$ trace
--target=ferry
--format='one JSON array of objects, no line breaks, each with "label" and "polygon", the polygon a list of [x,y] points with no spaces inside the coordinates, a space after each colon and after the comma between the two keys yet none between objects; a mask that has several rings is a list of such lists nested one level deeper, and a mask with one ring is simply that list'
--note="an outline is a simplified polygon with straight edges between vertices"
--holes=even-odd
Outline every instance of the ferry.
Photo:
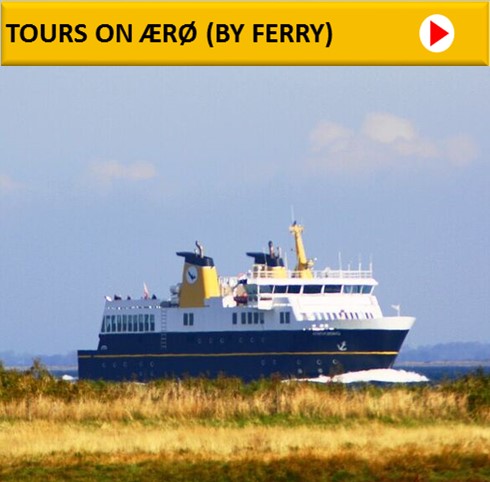
[{"label": "ferry", "polygon": [[250,269],[240,276],[219,277],[213,258],[205,255],[202,245],[196,241],[196,250],[175,253],[184,260],[181,282],[171,287],[168,299],[151,296],[144,284],[144,295],[137,299],[107,296],[96,350],[78,350],[79,379],[123,381],[147,381],[160,378],[209,377],[227,376],[240,378],[246,381],[274,375],[284,378],[307,378],[380,368],[391,368],[403,342],[415,320],[412,316],[400,316],[399,306],[397,316],[384,316],[374,293],[377,283],[373,277],[372,268],[314,270],[313,261],[307,258],[303,241],[303,227],[295,222],[289,227],[294,240],[297,261],[293,270],[288,269],[279,249],[269,242],[267,251],[246,252],[252,260]]}]

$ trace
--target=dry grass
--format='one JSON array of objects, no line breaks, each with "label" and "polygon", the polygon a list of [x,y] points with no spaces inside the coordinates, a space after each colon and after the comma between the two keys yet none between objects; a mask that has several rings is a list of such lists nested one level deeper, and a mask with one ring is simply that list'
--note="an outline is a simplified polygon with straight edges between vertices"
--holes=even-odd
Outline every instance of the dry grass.
[{"label": "dry grass", "polygon": [[340,386],[321,386],[299,383],[282,383],[272,380],[246,385],[236,380],[214,380],[161,381],[148,384],[65,383],[48,376],[41,370],[27,375],[0,370],[0,481],[89,480],[148,480],[220,482],[253,480],[284,481],[299,480],[332,481],[348,480],[352,482],[405,480],[410,481],[490,481],[490,377],[477,375],[451,385],[416,387],[399,386],[384,389],[369,386],[353,389]]},{"label": "dry grass", "polygon": [[[168,382],[162,386],[154,385],[120,384],[111,392],[101,394],[87,393],[76,396],[61,397],[44,393],[28,395],[20,399],[0,400],[0,420],[88,421],[92,420],[112,422],[141,420],[176,421],[196,420],[226,422],[262,420],[268,417],[275,417],[278,421],[282,417],[303,422],[308,419],[315,421],[339,421],[357,419],[381,419],[387,421],[471,420],[473,415],[468,409],[468,400],[465,394],[448,392],[435,388],[428,390],[413,390],[402,387],[388,390],[350,390],[346,389],[328,390],[305,384],[283,384],[250,393],[238,390],[224,390],[196,385],[186,386],[177,382]],[[479,409],[479,419],[484,422],[490,421],[490,406]]]},{"label": "dry grass", "polygon": [[490,456],[490,427],[467,425],[459,423],[412,428],[389,426],[376,422],[368,423],[353,427],[333,427],[319,428],[302,426],[293,428],[252,426],[240,428],[234,427],[207,427],[200,425],[184,424],[178,428],[164,425],[149,427],[139,423],[124,424],[118,423],[107,423],[96,426],[40,421],[34,422],[0,423],[0,459],[4,460],[62,453],[106,454],[114,456],[143,453],[150,454],[186,455],[200,458],[226,460],[253,458],[263,460],[295,454],[305,454],[318,457],[329,457],[349,454],[369,461],[408,450],[429,455],[449,451],[473,453]]}]

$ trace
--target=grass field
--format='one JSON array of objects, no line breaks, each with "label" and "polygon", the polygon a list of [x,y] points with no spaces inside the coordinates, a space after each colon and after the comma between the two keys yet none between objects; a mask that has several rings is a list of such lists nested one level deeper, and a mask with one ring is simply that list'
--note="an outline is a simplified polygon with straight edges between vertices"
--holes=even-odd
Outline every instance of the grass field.
[{"label": "grass field", "polygon": [[323,385],[265,380],[247,385],[236,379],[160,381],[147,384],[71,383],[53,379],[37,362],[27,374],[0,369],[0,480],[126,480],[211,481],[282,480],[383,481],[395,480],[418,481],[490,481],[490,376],[478,372],[462,379],[433,386],[398,386],[382,388],[365,385],[350,389],[340,385]]}]

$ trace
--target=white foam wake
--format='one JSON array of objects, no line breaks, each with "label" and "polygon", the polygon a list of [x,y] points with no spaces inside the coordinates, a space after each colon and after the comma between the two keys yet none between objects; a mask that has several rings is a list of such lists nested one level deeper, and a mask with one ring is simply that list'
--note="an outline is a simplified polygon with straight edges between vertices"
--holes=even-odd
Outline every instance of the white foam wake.
[{"label": "white foam wake", "polygon": [[79,379],[76,377],[74,377],[70,375],[66,374],[64,374],[61,378],[62,380],[67,381],[76,381]]},{"label": "white foam wake", "polygon": [[320,376],[315,378],[305,379],[307,381],[322,383],[329,383],[334,382],[347,384],[351,383],[368,382],[404,383],[411,383],[428,382],[429,380],[426,376],[413,372],[403,370],[387,369],[374,369],[365,371],[349,372],[331,377],[325,376]]}]

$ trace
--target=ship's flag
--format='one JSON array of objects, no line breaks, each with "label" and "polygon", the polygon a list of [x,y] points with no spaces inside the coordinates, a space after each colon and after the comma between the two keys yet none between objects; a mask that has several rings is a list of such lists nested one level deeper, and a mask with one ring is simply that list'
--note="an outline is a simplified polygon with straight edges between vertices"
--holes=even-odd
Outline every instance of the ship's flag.
[{"label": "ship's flag", "polygon": [[150,294],[147,286],[145,282],[144,285],[144,299],[148,299],[150,298]]}]

